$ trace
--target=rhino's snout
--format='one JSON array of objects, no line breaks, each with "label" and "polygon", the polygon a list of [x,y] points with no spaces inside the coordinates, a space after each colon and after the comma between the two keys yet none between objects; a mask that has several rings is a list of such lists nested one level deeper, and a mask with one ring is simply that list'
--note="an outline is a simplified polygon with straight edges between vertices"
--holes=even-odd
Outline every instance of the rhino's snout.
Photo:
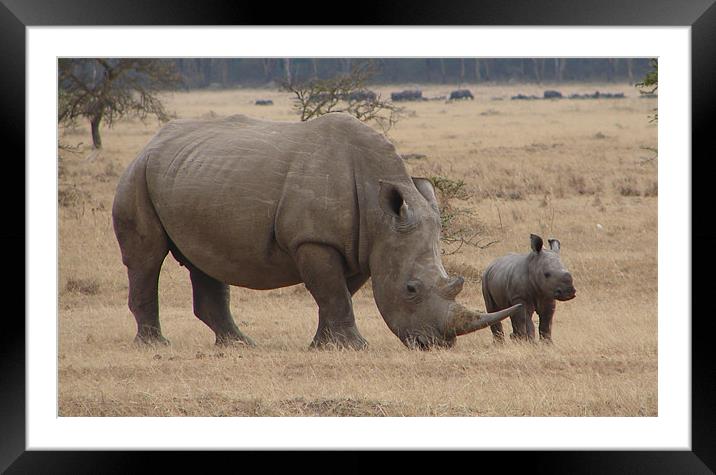
[{"label": "rhino's snout", "polygon": [[575,298],[576,294],[576,289],[571,285],[563,288],[559,288],[555,290],[554,298],[560,301],[567,301]]},{"label": "rhino's snout", "polygon": [[409,349],[417,349],[425,351],[436,347],[445,348],[450,348],[455,345],[456,337],[448,338],[439,338],[422,334],[418,334],[416,335],[409,335],[402,339],[402,341]]},{"label": "rhino's snout", "polygon": [[561,278],[559,284],[554,292],[554,298],[560,301],[565,301],[573,299],[576,295],[576,290],[574,286],[572,277],[570,273],[565,273]]},{"label": "rhino's snout", "polygon": [[574,289],[570,292],[565,292],[563,293],[559,291],[559,290],[555,292],[555,299],[559,300],[560,301],[567,301],[572,299],[576,297],[576,292]]}]

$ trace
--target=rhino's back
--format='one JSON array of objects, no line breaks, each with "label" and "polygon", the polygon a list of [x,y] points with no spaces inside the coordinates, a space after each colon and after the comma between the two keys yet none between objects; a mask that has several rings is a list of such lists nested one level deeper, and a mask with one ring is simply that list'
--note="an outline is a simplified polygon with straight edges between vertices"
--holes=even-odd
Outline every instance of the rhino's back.
[{"label": "rhino's back", "polygon": [[147,185],[152,202],[169,237],[186,258],[206,273],[226,283],[260,289],[291,285],[301,281],[292,256],[296,246],[305,241],[325,242],[350,254],[356,247],[356,202],[353,163],[354,147],[340,133],[356,124],[344,118],[318,119],[305,123],[270,122],[250,119],[243,116],[235,116],[224,119],[204,121],[196,120],[173,121],[160,131],[145,149]]},{"label": "rhino's back", "polygon": [[508,254],[495,260],[487,267],[483,273],[483,290],[488,292],[499,308],[507,308],[517,299],[526,298],[529,291],[528,271],[527,260],[526,256],[522,254]]}]

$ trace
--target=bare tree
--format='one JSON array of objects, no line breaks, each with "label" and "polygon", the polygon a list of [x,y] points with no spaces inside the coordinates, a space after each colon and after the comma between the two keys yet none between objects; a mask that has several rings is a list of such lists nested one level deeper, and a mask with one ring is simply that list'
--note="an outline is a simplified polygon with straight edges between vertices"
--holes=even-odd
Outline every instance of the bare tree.
[{"label": "bare tree", "polygon": [[[635,84],[641,94],[654,94],[658,89],[658,59],[654,58],[650,60],[651,71],[650,69],[647,73],[643,80]],[[654,108],[654,115],[650,121],[650,122],[654,122],[658,121],[658,110]]]},{"label": "bare tree", "polygon": [[349,74],[340,74],[334,77],[326,79],[315,79],[302,83],[293,83],[285,82],[282,87],[295,95],[295,103],[294,107],[303,122],[331,112],[346,112],[364,122],[375,122],[385,134],[399,120],[402,109],[387,101],[383,100],[380,96],[366,89],[366,84],[375,74],[375,66],[370,62],[356,64]]},{"label": "bare tree", "polygon": [[482,80],[482,76],[480,70],[480,60],[477,58],[475,58],[475,78],[477,82],[480,82]]},{"label": "bare tree", "polygon": [[79,118],[87,118],[90,122],[92,139],[94,148],[99,149],[102,145],[99,127],[103,121],[110,127],[116,119],[133,114],[143,120],[149,115],[154,115],[161,121],[167,121],[170,117],[157,95],[161,90],[176,88],[181,82],[180,77],[176,71],[174,62],[151,59],[67,59],[63,58],[58,61],[58,85],[59,95],[58,124],[65,126],[74,125]]},{"label": "bare tree", "polygon": [[[564,73],[566,66],[567,58],[554,58],[554,80],[557,82],[563,82]],[[544,71],[544,64],[543,69]]]},{"label": "bare tree", "polygon": [[485,249],[498,241],[487,241],[479,237],[484,230],[484,226],[475,222],[473,213],[468,209],[456,206],[454,199],[463,201],[468,199],[472,196],[467,190],[464,180],[456,180],[442,176],[430,176],[430,180],[435,188],[438,198],[441,223],[441,241],[443,245],[441,250],[443,254],[450,255],[459,252],[464,245]]},{"label": "bare tree", "polygon": [[567,58],[563,58],[561,59],[557,59],[558,65],[558,70],[557,81],[562,82],[564,77],[564,73],[566,69],[568,59]]},{"label": "bare tree", "polygon": [[616,65],[617,59],[615,58],[609,58],[605,61],[607,61],[607,69],[606,67],[607,81],[609,82],[613,82],[614,80],[615,73],[616,69]]},{"label": "bare tree", "polygon": [[351,58],[341,58],[339,61],[341,65],[342,72],[345,74],[350,74],[351,70],[351,66],[352,60]]},{"label": "bare tree", "polygon": [[272,73],[274,65],[274,58],[262,58],[262,64],[265,84],[266,83],[270,82],[272,78]]},{"label": "bare tree", "polygon": [[216,71],[217,80],[223,87],[227,87],[229,84],[229,61],[221,58],[216,58],[211,61],[212,70]]},{"label": "bare tree", "polygon": [[492,60],[490,59],[486,59],[480,62],[484,64],[484,68],[485,72],[484,77],[486,81],[490,81],[491,78],[490,73]]},{"label": "bare tree", "polygon": [[541,58],[533,58],[532,60],[533,64],[534,72],[537,83],[540,84],[542,83],[544,75],[545,64],[545,60]]},{"label": "bare tree", "polygon": [[291,84],[292,82],[291,66],[291,62],[290,58],[284,58],[283,63],[284,64],[285,80],[286,84]]}]

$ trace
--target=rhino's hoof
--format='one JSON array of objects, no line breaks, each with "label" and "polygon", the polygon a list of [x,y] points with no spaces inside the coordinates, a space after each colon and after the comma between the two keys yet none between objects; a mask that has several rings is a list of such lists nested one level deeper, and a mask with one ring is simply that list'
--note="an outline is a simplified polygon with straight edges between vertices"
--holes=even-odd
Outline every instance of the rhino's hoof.
[{"label": "rhino's hoof", "polygon": [[514,333],[510,335],[512,341],[519,344],[536,344],[537,340],[532,336],[527,335],[515,334]]},{"label": "rhino's hoof", "polygon": [[355,338],[351,339],[326,339],[314,340],[310,345],[310,349],[331,350],[362,350],[368,348],[368,342],[362,338]]},{"label": "rhino's hoof", "polygon": [[256,347],[256,343],[252,339],[242,334],[238,335],[216,336],[215,346],[232,347]]},{"label": "rhino's hoof", "polygon": [[161,335],[144,335],[136,334],[134,341],[135,345],[142,346],[170,346],[170,341]]},{"label": "rhino's hoof", "polygon": [[309,348],[326,349],[339,349],[360,350],[364,349],[368,346],[368,342],[361,335],[355,325],[344,326],[331,328],[326,326],[319,328]]}]

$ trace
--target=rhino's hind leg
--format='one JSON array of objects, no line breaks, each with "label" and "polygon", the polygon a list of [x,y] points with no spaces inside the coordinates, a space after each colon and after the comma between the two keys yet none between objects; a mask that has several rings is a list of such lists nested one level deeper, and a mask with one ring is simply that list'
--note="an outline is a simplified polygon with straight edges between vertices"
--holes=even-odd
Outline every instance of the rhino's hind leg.
[{"label": "rhino's hind leg", "polygon": [[159,273],[161,266],[161,261],[158,265],[148,266],[128,267],[129,289],[129,296],[128,301],[129,307],[137,322],[137,332],[134,343],[143,344],[161,344],[166,345],[170,343],[162,334],[159,320],[158,303],[158,285]]},{"label": "rhino's hind leg", "polygon": [[[498,322],[498,323],[491,325],[490,328],[493,335],[493,340],[496,344],[500,344],[504,343],[504,331],[502,322]],[[483,294],[486,306],[486,312],[494,312],[500,310],[494,301],[488,290],[483,285]]]},{"label": "rhino's hind leg", "polygon": [[[352,305],[351,296],[344,274],[343,265],[344,259],[333,247],[315,244],[304,244],[297,251],[296,260],[301,276],[307,288],[317,302],[319,309],[319,319],[318,328],[311,344],[312,348],[327,348],[336,347],[341,348],[362,349],[367,346],[367,342],[360,334],[356,326]],[[362,285],[359,277],[351,281],[351,289],[354,293]]]},{"label": "rhino's hind leg", "polygon": [[136,343],[168,344],[161,331],[159,320],[158,295],[158,283],[161,266],[169,250],[166,234],[153,208],[146,189],[142,164],[136,161],[121,179],[113,205],[112,213],[114,229],[120,248],[123,262],[127,268],[128,276],[128,305],[137,323]]},{"label": "rhino's hind leg", "polygon": [[516,341],[527,341],[534,342],[535,332],[534,324],[532,320],[533,308],[527,304],[523,303],[523,308],[510,317],[512,323],[513,333],[509,336]]},{"label": "rhino's hind leg", "polygon": [[[493,342],[500,344],[504,343],[504,331],[503,327],[502,322],[498,322],[498,323],[491,325],[490,328],[493,335]],[[488,313],[491,310],[486,309]]]},{"label": "rhino's hind leg", "polygon": [[526,317],[526,321],[527,337],[530,342],[534,342],[535,340],[535,326],[531,314]]},{"label": "rhino's hind leg", "polygon": [[229,286],[209,276],[189,263],[187,263],[190,273],[193,291],[193,306],[195,315],[215,332],[217,345],[228,345],[236,343],[252,346],[256,346],[253,341],[239,330],[230,312],[230,291]]}]

